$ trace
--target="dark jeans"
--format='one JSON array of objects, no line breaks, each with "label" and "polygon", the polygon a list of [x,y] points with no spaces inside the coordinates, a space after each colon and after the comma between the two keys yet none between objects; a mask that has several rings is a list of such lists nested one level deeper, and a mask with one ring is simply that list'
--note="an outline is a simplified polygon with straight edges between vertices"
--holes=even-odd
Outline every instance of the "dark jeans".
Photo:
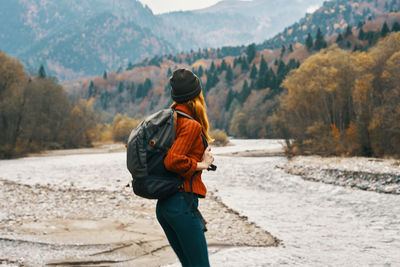
[{"label": "dark jeans", "polygon": [[[157,218],[165,233],[169,242],[179,259],[183,267],[189,266],[194,267],[205,267],[209,266],[208,253],[207,245],[204,233],[201,226],[200,221],[193,213],[183,195],[185,193],[177,193],[166,199],[158,200],[156,210]],[[198,205],[198,199],[196,196],[194,202],[197,207]]]}]

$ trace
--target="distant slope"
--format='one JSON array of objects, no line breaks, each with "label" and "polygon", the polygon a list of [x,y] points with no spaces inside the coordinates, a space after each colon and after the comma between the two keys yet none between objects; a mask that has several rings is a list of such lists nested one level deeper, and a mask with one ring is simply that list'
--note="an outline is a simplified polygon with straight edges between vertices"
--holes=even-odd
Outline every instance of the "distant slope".
[{"label": "distant slope", "polygon": [[[46,65],[47,61],[57,62],[59,68],[67,68],[76,74],[92,75],[98,73],[98,71],[123,65],[128,61],[136,62],[144,57],[186,50],[197,46],[197,42],[188,34],[165,24],[161,18],[154,16],[151,10],[135,0],[120,0],[116,1],[100,0],[15,0],[11,1],[0,1],[0,49],[13,56],[18,56],[33,70],[37,70],[42,62],[51,73],[59,75],[64,79],[63,73],[55,70],[54,65]],[[112,15],[113,19],[106,25],[101,25],[100,16],[105,14]],[[89,60],[84,68],[73,62],[79,57]],[[90,37],[90,44],[86,43],[82,38],[82,33]],[[120,43],[121,42],[131,42],[125,45]],[[106,47],[99,47],[102,43]],[[126,33],[132,33],[129,37]],[[75,45],[68,48],[67,45]],[[95,43],[98,47],[94,49]]]},{"label": "distant slope", "polygon": [[251,1],[229,0],[224,0],[208,8],[193,11],[181,12],[174,12],[158,15],[176,28],[190,32],[198,38],[203,47],[215,47],[248,44],[254,42],[259,43],[283,30],[287,26],[293,23],[302,17],[308,9],[318,7],[322,5],[323,0],[305,0],[301,1],[291,0],[255,0]]},{"label": "distant slope", "polygon": [[294,44],[299,42],[304,44],[309,32],[314,37],[319,27],[325,36],[331,36],[343,31],[349,26],[355,26],[360,22],[371,20],[388,13],[393,12],[400,11],[400,0],[343,0],[334,0],[330,1],[325,1],[322,7],[317,10],[312,14],[308,14],[303,18],[272,38],[264,42],[259,48],[278,48],[284,45]]},{"label": "distant slope", "polygon": [[36,66],[43,64],[53,71],[58,77],[73,78],[77,76],[102,74],[106,70],[116,69],[122,65],[126,65],[134,59],[138,60],[158,54],[166,54],[176,52],[172,45],[140,27],[131,21],[127,20],[122,17],[118,17],[110,13],[102,13],[92,18],[82,25],[73,29],[65,29],[61,31],[40,40],[30,49],[25,52],[20,54],[19,57],[30,66]]}]

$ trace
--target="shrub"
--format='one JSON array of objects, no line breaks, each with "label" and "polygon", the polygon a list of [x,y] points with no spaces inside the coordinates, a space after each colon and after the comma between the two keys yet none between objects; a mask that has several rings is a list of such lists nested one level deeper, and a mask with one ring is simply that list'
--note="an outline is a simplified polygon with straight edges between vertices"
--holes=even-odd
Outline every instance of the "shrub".
[{"label": "shrub", "polygon": [[141,121],[133,119],[125,115],[117,114],[112,124],[113,132],[112,131],[113,139],[116,142],[122,142],[126,143],[132,130],[133,129],[137,127]]},{"label": "shrub", "polygon": [[211,139],[212,137],[214,140],[213,145],[218,146],[224,146],[228,144],[229,143],[229,139],[225,132],[222,130],[217,129],[210,132]]}]

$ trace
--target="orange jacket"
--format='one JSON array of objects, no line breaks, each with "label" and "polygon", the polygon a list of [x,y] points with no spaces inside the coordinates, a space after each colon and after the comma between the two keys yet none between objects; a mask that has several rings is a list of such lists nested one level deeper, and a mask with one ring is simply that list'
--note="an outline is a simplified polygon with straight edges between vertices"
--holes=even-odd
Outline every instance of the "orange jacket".
[{"label": "orange jacket", "polygon": [[[184,180],[183,186],[186,192],[191,192],[190,180],[197,167],[197,162],[201,161],[205,149],[201,135],[202,128],[199,122],[178,115],[176,121],[176,127],[175,140],[172,146],[169,150],[164,160],[164,164],[166,169],[179,174]],[[205,197],[206,195],[206,188],[201,179],[201,171],[195,175],[193,182],[193,192]],[[178,104],[175,109],[182,111],[192,117],[193,115],[189,108],[183,104]]]}]

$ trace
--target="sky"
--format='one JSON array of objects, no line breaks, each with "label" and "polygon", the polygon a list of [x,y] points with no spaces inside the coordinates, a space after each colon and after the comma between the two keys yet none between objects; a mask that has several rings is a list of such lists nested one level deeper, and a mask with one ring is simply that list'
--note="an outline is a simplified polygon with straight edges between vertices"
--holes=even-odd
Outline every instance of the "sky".
[{"label": "sky", "polygon": [[221,0],[139,0],[139,1],[148,6],[152,10],[154,14],[166,13],[171,11],[190,10],[203,8],[211,6],[220,1]]}]

